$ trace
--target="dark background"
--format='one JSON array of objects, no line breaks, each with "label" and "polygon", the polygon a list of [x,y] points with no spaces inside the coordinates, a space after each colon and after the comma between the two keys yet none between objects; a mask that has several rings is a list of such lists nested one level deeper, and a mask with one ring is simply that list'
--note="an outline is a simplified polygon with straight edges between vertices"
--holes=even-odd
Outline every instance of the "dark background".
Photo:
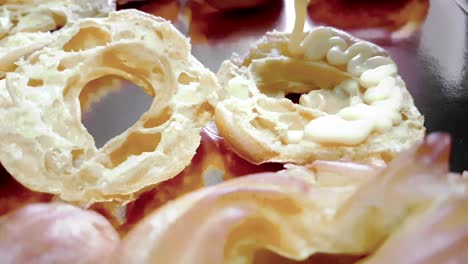
[{"label": "dark background", "polygon": [[402,56],[400,61],[396,60],[400,66],[401,74],[407,83],[408,88],[415,100],[416,105],[425,117],[425,125],[428,132],[439,131],[449,132],[452,136],[451,170],[455,171],[468,170],[468,73],[467,69],[468,63],[467,41],[468,37],[467,20],[467,15],[454,1],[448,0],[431,1],[431,6],[428,18],[422,30],[419,43],[401,51],[405,53],[407,58],[415,61],[405,66],[405,60]]}]

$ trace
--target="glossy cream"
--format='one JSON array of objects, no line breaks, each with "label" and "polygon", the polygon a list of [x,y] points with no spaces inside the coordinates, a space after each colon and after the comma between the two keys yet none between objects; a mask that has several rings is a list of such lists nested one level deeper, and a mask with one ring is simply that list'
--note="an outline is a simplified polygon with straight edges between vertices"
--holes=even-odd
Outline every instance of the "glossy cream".
[{"label": "glossy cream", "polygon": [[[401,116],[400,111],[403,100],[402,90],[405,84],[397,74],[397,67],[391,59],[383,55],[381,49],[370,43],[362,41],[354,41],[344,33],[324,27],[318,27],[312,30],[304,37],[303,29],[304,25],[308,0],[295,0],[296,23],[289,42],[289,51],[294,55],[304,56],[307,60],[324,62],[334,66],[345,68],[348,73],[356,79],[347,80],[332,89],[314,90],[300,97],[300,105],[322,111],[326,114],[313,120],[306,125],[304,135],[306,139],[321,143],[330,143],[350,145],[360,144],[368,138],[372,132],[385,132],[401,122]],[[293,142],[297,140],[297,136],[291,136]]]}]

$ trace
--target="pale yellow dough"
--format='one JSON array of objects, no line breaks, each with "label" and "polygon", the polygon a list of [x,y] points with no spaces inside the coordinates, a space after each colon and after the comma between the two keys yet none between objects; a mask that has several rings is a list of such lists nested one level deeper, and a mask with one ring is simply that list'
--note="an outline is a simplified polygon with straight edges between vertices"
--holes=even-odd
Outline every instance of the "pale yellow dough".
[{"label": "pale yellow dough", "polygon": [[[396,66],[385,51],[376,45],[356,39],[344,32],[329,27],[318,27],[309,32],[302,34],[297,48],[292,53],[289,47],[291,41],[290,34],[279,32],[271,32],[255,44],[244,59],[234,58],[223,63],[220,68],[217,75],[221,85],[227,90],[224,99],[217,105],[215,119],[220,134],[237,154],[255,164],[270,162],[290,162],[300,164],[306,164],[318,159],[325,160],[350,160],[368,163],[380,162],[388,162],[398,153],[421,140],[425,134],[424,119],[415,106],[412,97],[406,89],[405,84],[396,72]],[[366,90],[362,85],[369,85],[382,75],[390,81],[377,88],[373,87]],[[291,93],[300,94],[300,100],[295,103],[285,97]],[[378,72],[371,70],[380,67]]]},{"label": "pale yellow dough", "polygon": [[[5,79],[0,82],[0,113],[2,120],[0,127],[0,161],[15,179],[32,190],[57,194],[63,200],[89,204],[100,201],[114,201],[125,203],[135,198],[138,193],[178,174],[189,164],[200,142],[200,129],[212,118],[218,95],[218,86],[215,76],[191,55],[189,40],[167,21],[135,10],[112,12],[107,18],[84,19],[61,30],[48,47],[36,52],[20,64],[16,71],[7,74]],[[120,135],[112,139],[101,148],[97,150],[93,138],[82,124],[79,97],[81,91],[88,82],[107,75],[116,75],[134,82],[155,98],[149,110],[133,125]]]},{"label": "pale yellow dough", "polygon": [[46,46],[52,38],[50,32],[59,29],[68,24],[75,22],[80,19],[90,17],[102,17],[115,10],[115,1],[111,0],[8,0],[0,1],[0,78],[3,78],[6,72],[13,71],[16,67],[15,62],[19,59],[30,54],[34,51]]}]

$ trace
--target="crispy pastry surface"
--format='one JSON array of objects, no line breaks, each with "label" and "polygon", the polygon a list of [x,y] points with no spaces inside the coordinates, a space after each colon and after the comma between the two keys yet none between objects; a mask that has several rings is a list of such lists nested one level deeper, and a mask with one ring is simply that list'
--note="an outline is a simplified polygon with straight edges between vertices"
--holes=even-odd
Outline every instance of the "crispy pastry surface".
[{"label": "crispy pastry surface", "polygon": [[7,72],[12,71],[16,68],[15,62],[19,59],[45,46],[52,40],[50,32],[61,28],[80,19],[90,17],[102,17],[115,10],[115,1],[110,0],[22,0],[7,0],[1,1],[0,12],[0,78],[3,78]]},{"label": "crispy pastry surface", "polygon": [[[317,159],[322,160],[349,160],[371,162],[378,160],[389,161],[397,154],[418,142],[425,135],[424,119],[417,109],[402,80],[395,71],[389,77],[392,84],[389,89],[400,97],[401,102],[398,109],[389,120],[380,119],[378,112],[374,118],[376,123],[391,122],[385,129],[374,129],[362,140],[355,140],[343,143],[339,141],[340,137],[363,132],[353,128],[366,127],[354,121],[355,113],[349,114],[358,104],[366,109],[364,115],[372,115],[372,105],[388,102],[366,103],[367,91],[377,87],[363,87],[363,76],[374,69],[390,67],[396,71],[396,65],[384,50],[374,44],[356,39],[344,32],[332,28],[318,27],[302,36],[298,54],[291,52],[288,47],[291,41],[290,34],[279,32],[270,32],[253,46],[248,55],[243,60],[236,57],[223,63],[217,74],[221,85],[228,91],[216,109],[216,123],[220,133],[236,153],[255,164],[270,162],[289,162],[305,164]],[[340,118],[338,125],[327,125],[329,132],[321,136],[325,140],[319,141],[312,137],[307,137],[307,127],[311,122],[324,116],[328,118],[331,116]],[[300,97],[298,101],[291,99],[289,95]]]},{"label": "crispy pastry surface", "polygon": [[[135,10],[125,10],[112,13],[106,18],[85,19],[61,30],[48,47],[34,53],[0,83],[0,110],[3,120],[0,131],[0,160],[14,178],[32,190],[57,194],[64,200],[85,203],[114,200],[124,203],[134,199],[134,194],[176,175],[189,164],[200,142],[200,129],[212,118],[217,100],[218,85],[215,76],[190,54],[191,47],[187,39],[167,21]],[[155,98],[149,110],[131,127],[105,144],[102,148],[97,149],[91,136],[82,124],[79,97],[82,89],[89,82],[106,75],[117,75],[133,82]]]}]

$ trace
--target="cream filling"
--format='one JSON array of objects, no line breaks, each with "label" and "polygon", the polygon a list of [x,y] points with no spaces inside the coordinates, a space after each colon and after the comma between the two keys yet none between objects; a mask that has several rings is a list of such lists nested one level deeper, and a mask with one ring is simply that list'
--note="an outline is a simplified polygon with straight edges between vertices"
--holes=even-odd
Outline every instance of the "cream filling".
[{"label": "cream filling", "polygon": [[313,30],[306,36],[301,44],[305,49],[305,57],[309,60],[325,61],[332,65],[338,66],[345,65],[349,73],[359,79],[359,84],[365,90],[360,101],[357,97],[351,105],[342,109],[334,115],[330,114],[310,121],[305,128],[305,138],[321,143],[335,143],[349,145],[361,144],[373,132],[385,132],[401,122],[401,116],[400,111],[403,99],[401,91],[404,85],[397,74],[397,67],[389,58],[377,55],[378,49],[370,43],[360,42],[348,46],[345,40],[326,27]]},{"label": "cream filling", "polygon": [[301,54],[302,52],[300,44],[302,39],[304,26],[306,18],[307,12],[307,7],[310,1],[311,0],[295,0],[295,22],[293,31],[290,38],[290,42],[288,43],[288,47],[291,54],[296,55]]},{"label": "cream filling", "polygon": [[[367,42],[358,42],[351,45],[334,31],[328,28],[317,28],[311,31],[303,38],[303,30],[306,17],[306,11],[309,0],[295,0],[295,9],[296,15],[295,26],[288,44],[289,52],[294,55],[303,55],[308,61],[324,61],[333,66],[346,66],[347,72],[359,79],[359,85],[365,89],[361,99],[358,92],[359,86],[352,80],[346,81],[331,90],[314,90],[300,97],[300,105],[328,113],[326,115],[316,118],[307,124],[303,135],[306,139],[321,143],[330,143],[350,145],[360,144],[367,139],[372,132],[385,132],[401,122],[400,110],[402,106],[403,97],[400,90],[405,86],[397,74],[397,67],[390,58],[377,55],[378,51],[377,47]],[[300,133],[287,133],[287,142],[294,143],[301,137]],[[351,97],[351,102],[344,100],[350,97],[342,96],[343,89]]]},{"label": "cream filling", "polygon": [[[281,57],[254,60],[249,66],[250,77],[237,76],[228,82],[228,92],[239,104],[262,93],[268,97],[274,97],[282,102],[274,103],[268,101],[256,109],[257,113],[252,113],[246,120],[256,119],[254,126],[258,124],[265,126],[265,131],[275,130],[283,144],[299,144],[305,140],[323,144],[354,145],[362,143],[374,132],[382,133],[399,124],[402,119],[400,111],[403,103],[403,95],[404,83],[397,73],[397,67],[391,59],[385,56],[377,46],[367,42],[351,43],[344,33],[325,27],[318,27],[305,34],[303,30],[308,0],[295,0],[296,23],[288,44],[288,51],[296,57],[291,58]],[[287,105],[282,100],[288,92],[293,93],[303,93],[299,99],[299,105],[304,108],[301,113],[309,117],[297,116],[291,117]],[[310,119],[311,114],[316,119]]]}]

